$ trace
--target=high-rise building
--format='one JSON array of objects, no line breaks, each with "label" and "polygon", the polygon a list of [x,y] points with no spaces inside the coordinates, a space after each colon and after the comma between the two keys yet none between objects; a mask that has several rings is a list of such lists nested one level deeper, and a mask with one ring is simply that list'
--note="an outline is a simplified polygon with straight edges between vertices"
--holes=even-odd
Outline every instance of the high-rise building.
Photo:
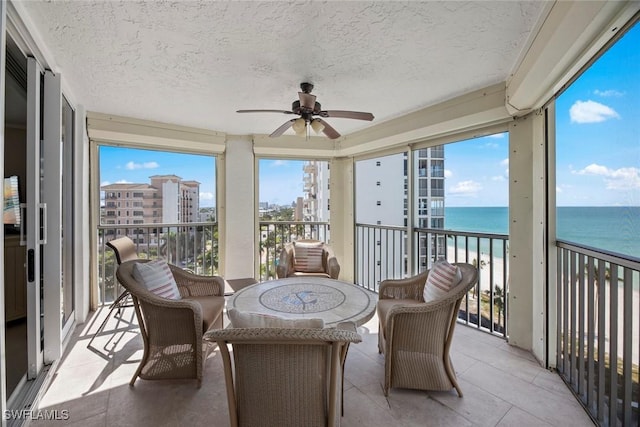
[{"label": "high-rise building", "polygon": [[[106,185],[101,187],[104,197],[104,203],[102,211],[101,223],[105,225],[114,225],[129,226],[147,224],[168,224],[197,222],[199,218],[199,181],[183,181],[181,177],[174,175],[155,175],[150,177],[150,184],[134,183],[119,183]],[[125,234],[120,229],[118,234]]]},{"label": "high-rise building", "polygon": [[[304,198],[297,203],[302,203],[302,220],[309,222],[329,222],[329,217],[330,205],[329,162],[313,160],[304,162],[303,169],[304,174],[303,181],[303,186]],[[324,241],[328,241],[328,236],[324,235],[324,227],[320,227],[317,238]]]},{"label": "high-rise building", "polygon": [[198,222],[200,209],[199,199],[199,189],[200,183],[197,181],[189,180],[187,181],[182,181],[180,188],[181,198],[181,208],[183,220],[180,222]]},{"label": "high-rise building", "polygon": [[[445,211],[444,182],[445,178],[444,167],[444,145],[416,150],[415,161],[414,187],[417,191],[415,205],[417,211],[415,215],[416,221],[415,226],[419,228],[444,229]],[[440,240],[436,242],[431,238],[421,237],[421,241],[417,242],[420,248],[419,267],[421,271],[430,267],[430,261],[445,257],[445,248],[444,236],[438,236]]]},{"label": "high-rise building", "polygon": [[[408,156],[405,152],[393,155],[360,161],[356,164],[356,186],[359,190],[356,202],[356,222],[373,226],[385,226],[406,227],[408,220]],[[444,229],[444,146],[437,146],[414,151],[413,186],[416,190],[414,206],[414,227]],[[365,264],[373,264],[373,268],[378,270],[377,277],[390,277],[395,272],[407,273],[405,256],[395,258],[396,264],[390,264],[387,257],[375,248],[384,247],[402,254],[408,254],[405,234],[400,232],[389,233],[375,228],[360,231],[360,238],[368,242],[365,254],[355,262]],[[430,261],[444,255],[444,242],[435,242],[423,236],[420,241],[413,243],[419,246],[419,270],[429,267]],[[371,265],[358,265],[363,277],[372,271]]]}]

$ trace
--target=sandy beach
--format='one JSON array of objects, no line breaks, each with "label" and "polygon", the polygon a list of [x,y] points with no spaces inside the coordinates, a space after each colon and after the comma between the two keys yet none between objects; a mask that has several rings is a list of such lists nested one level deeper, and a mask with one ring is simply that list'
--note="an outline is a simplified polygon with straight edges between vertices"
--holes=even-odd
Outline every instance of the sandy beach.
[{"label": "sandy beach", "polygon": [[[622,282],[619,282],[617,290],[617,298],[612,301],[611,294],[611,285],[609,281],[605,281],[605,296],[604,300],[605,312],[604,320],[605,328],[605,337],[604,342],[606,346],[605,352],[611,354],[611,347],[610,349],[611,342],[610,337],[615,334],[617,340],[616,344],[618,357],[621,358],[624,353],[624,330],[625,320],[632,329],[631,334],[632,339],[630,343],[632,354],[632,364],[636,365],[640,365],[639,354],[640,356],[640,292],[636,289],[632,289],[631,296],[631,315],[626,317],[624,311],[625,297]],[[598,336],[598,325],[597,320],[598,305],[602,303],[596,297],[594,303],[594,309],[596,312],[594,316],[594,336],[595,346],[597,346]],[[586,346],[588,338],[588,313],[585,312],[584,319],[584,328],[583,335]],[[588,307],[588,295],[586,286],[585,285],[584,306],[586,311]],[[617,321],[616,329],[611,332],[612,319]],[[594,288],[594,294],[597,294],[597,285]],[[576,322],[579,320],[576,315]]]},{"label": "sandy beach", "polygon": [[[456,248],[448,247],[447,258],[450,262],[466,262],[474,265],[479,268],[479,275],[480,291],[483,292],[489,290],[491,283],[504,289],[504,284],[508,277],[508,266],[505,276],[504,265],[504,260],[500,257],[494,256],[492,262],[489,255],[481,251],[479,257],[477,251],[469,249],[468,257],[464,249],[457,249],[457,259],[456,256]],[[478,258],[480,261],[478,264]]]}]

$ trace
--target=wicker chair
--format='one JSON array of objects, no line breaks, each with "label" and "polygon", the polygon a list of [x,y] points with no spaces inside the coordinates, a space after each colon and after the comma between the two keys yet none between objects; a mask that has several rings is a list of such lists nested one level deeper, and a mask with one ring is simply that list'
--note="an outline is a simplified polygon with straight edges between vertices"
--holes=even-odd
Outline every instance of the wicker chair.
[{"label": "wicker chair", "polygon": [[312,276],[321,276],[334,279],[338,279],[340,270],[340,266],[330,246],[320,241],[316,240],[307,239],[305,240],[298,240],[299,243],[314,244],[319,244],[322,248],[322,272],[302,272],[296,270],[295,259],[295,242],[286,243],[279,256],[278,263],[276,269],[277,278]]},{"label": "wicker chair", "polygon": [[208,342],[203,344],[203,332],[209,330],[223,327],[224,291],[224,279],[218,276],[203,276],[195,275],[173,265],[169,265],[179,289],[182,299],[174,300],[159,297],[146,289],[143,284],[138,283],[133,275],[133,266],[138,262],[147,262],[148,260],[125,261],[118,267],[117,277],[120,282],[131,294],[144,344],[144,352],[141,362],[129,384],[133,386],[137,378],[148,379],[179,379],[192,378],[197,379],[200,388],[203,369],[203,362],[211,348]]},{"label": "wicker chair", "polygon": [[[113,250],[116,257],[117,265],[119,265],[123,262],[138,259],[135,243],[130,238],[125,236],[120,238],[114,239],[105,244]],[[93,341],[103,330],[114,311],[116,311],[116,315],[120,315],[123,308],[131,307],[132,305],[129,292],[125,289],[120,294],[111,304],[109,307],[109,311],[105,318],[88,343],[86,347],[90,347]]]},{"label": "wicker chair", "polygon": [[385,354],[384,394],[387,396],[391,387],[427,390],[450,390],[454,387],[461,398],[462,396],[450,358],[449,353],[461,301],[467,293],[477,282],[477,268],[469,264],[457,263],[462,273],[462,279],[458,285],[436,300],[424,303],[423,293],[428,271],[407,279],[381,281],[379,289],[379,299],[377,309],[379,320],[378,351]]},{"label": "wicker chair", "polygon": [[[205,334],[205,340],[217,342],[223,357],[230,421],[231,427],[271,426],[339,426],[341,413],[342,372],[348,344],[362,341],[352,322],[339,324],[337,328],[313,329],[266,328],[234,328],[210,331]],[[233,364],[227,345],[233,345]]]}]

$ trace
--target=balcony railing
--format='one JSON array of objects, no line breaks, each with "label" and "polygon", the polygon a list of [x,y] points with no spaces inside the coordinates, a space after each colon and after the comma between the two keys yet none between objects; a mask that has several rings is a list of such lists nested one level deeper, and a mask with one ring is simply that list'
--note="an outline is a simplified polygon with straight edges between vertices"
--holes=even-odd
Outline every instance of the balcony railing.
[{"label": "balcony railing", "polygon": [[[411,256],[416,272],[424,271],[436,259],[445,258],[452,262],[468,262],[480,268],[479,283],[465,298],[459,314],[461,321],[492,333],[506,337],[507,333],[506,315],[507,311],[508,273],[507,264],[503,260],[507,259],[508,240],[506,235],[458,232],[449,230],[418,228],[413,233],[414,251],[407,251],[406,228],[360,224],[356,224],[355,259],[355,283],[377,292],[380,281],[389,278],[399,278],[408,276],[408,257]],[[169,262],[192,270],[199,274],[216,274],[218,269],[218,244],[217,223],[157,224],[129,226],[105,225],[98,227],[99,257],[99,299],[101,303],[110,303],[121,293],[114,276],[117,266],[113,252],[106,246],[106,242],[118,237],[129,236],[136,244],[138,255],[142,258],[165,259]],[[260,281],[274,278],[279,253],[286,243],[300,239],[316,239],[329,242],[330,235],[328,222],[296,222],[260,221]]]},{"label": "balcony railing", "polygon": [[132,225],[126,228],[121,225],[103,225],[98,227],[98,251],[99,303],[103,304],[112,302],[121,292],[115,276],[117,265],[114,252],[106,246],[107,242],[116,238],[127,236],[133,240],[136,245],[137,253],[140,258],[153,259],[164,259],[168,262],[191,270],[199,274],[213,275],[218,272],[218,223],[206,222],[193,223]]},{"label": "balcony railing", "polygon": [[[479,281],[475,288],[464,298],[459,314],[459,319],[467,324],[503,337],[507,336],[508,330],[506,321],[507,317],[508,273],[508,236],[500,234],[472,233],[438,229],[415,228],[412,235],[414,247],[412,251],[407,251],[407,232],[405,227],[397,227],[362,224],[356,224],[355,282],[377,292],[381,280],[403,278],[419,273],[430,267],[435,260],[444,258],[451,262],[464,262],[472,264],[479,268]],[[408,259],[410,255],[415,272],[408,271]]]},{"label": "balcony railing", "polygon": [[640,331],[639,327],[640,301],[638,294],[640,279],[640,259],[563,241],[557,241],[557,369],[561,376],[572,389],[592,416],[601,426],[638,425],[639,420],[638,407],[640,399],[639,380]]},{"label": "balcony railing", "polygon": [[329,241],[329,222],[304,222],[262,221],[259,223],[260,231],[260,240],[259,244],[260,260],[260,280],[267,280],[275,278],[277,262],[280,251],[286,243],[300,239],[314,239],[324,241]]}]

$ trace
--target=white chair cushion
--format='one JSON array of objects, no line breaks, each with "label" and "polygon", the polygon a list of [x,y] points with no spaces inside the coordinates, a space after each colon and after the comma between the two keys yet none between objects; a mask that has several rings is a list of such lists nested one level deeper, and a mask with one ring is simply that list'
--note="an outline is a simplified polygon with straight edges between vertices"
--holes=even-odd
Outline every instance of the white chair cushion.
[{"label": "white chair cushion", "polygon": [[320,329],[324,328],[324,323],[323,319],[316,318],[304,319],[288,319],[264,314],[247,312],[242,312],[232,307],[227,313],[233,328],[315,328]]},{"label": "white chair cushion", "polygon": [[164,298],[177,300],[181,298],[178,288],[172,273],[167,263],[163,260],[157,260],[144,263],[135,263],[132,270],[133,277],[147,288],[151,292],[159,296]]},{"label": "white chair cushion", "polygon": [[323,263],[323,251],[322,242],[312,242],[308,243],[304,242],[294,242],[294,259],[295,271],[307,273],[320,273],[324,272]]},{"label": "white chair cushion", "polygon": [[445,260],[441,260],[434,263],[427,277],[426,283],[424,288],[423,295],[425,302],[436,300],[444,295],[461,281],[462,277],[462,273],[458,267],[449,263]]}]

